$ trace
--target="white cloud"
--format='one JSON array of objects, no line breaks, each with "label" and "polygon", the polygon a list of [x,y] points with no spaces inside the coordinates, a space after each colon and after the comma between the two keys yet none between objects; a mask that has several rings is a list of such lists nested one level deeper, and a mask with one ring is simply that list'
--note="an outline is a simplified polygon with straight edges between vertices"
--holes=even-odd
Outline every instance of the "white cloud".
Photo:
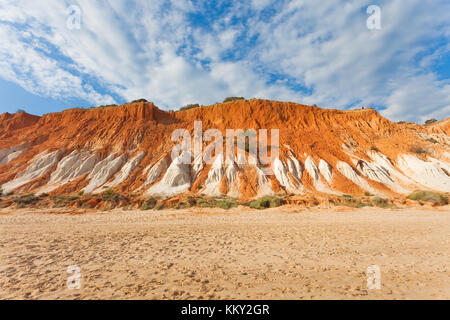
[{"label": "white cloud", "polygon": [[91,86],[82,83],[81,79],[64,70],[59,67],[57,62],[40,54],[36,49],[47,50],[41,44],[37,45],[28,45],[20,39],[19,35],[12,27],[4,26],[0,30],[0,37],[3,42],[0,48],[0,73],[4,79],[15,82],[30,92],[40,95],[58,98],[76,96],[90,101],[99,102],[112,102],[113,100],[110,96],[97,93]]},{"label": "white cloud", "polygon": [[261,10],[267,7],[271,2],[271,0],[251,0],[251,5],[257,10]]},{"label": "white cloud", "polygon": [[[156,102],[160,106],[172,108],[189,103],[213,103],[228,95],[235,95],[296,101],[328,107],[339,108],[355,103],[362,105],[387,105],[383,114],[394,120],[406,119],[420,121],[432,115],[439,118],[448,116],[448,83],[433,73],[432,66],[449,52],[449,45],[427,49],[441,37],[450,37],[448,17],[450,4],[443,0],[379,1],[382,17],[382,30],[373,32],[366,28],[366,4],[356,0],[343,2],[331,0],[319,2],[298,0],[273,2],[265,0],[253,0],[247,3],[235,3],[218,17],[208,17],[207,2],[172,0],[134,1],[116,0],[111,2],[86,0],[72,1],[49,0],[38,2],[31,0],[5,0],[0,5],[0,77],[16,82],[31,92],[50,97],[75,96],[97,103],[111,103],[111,95],[101,93],[83,80],[88,76],[95,78],[99,85],[126,100],[144,97]],[[66,26],[66,7],[77,3],[82,9],[82,30],[69,30]],[[205,15],[212,22],[209,27],[189,20],[189,13]],[[275,6],[277,13],[271,17],[258,15],[268,6]],[[416,112],[404,114],[412,106],[411,101],[425,100],[429,102],[414,106]],[[65,62],[50,53],[54,47],[70,62]],[[227,56],[231,52],[242,52],[236,60]],[[304,91],[293,90],[292,83],[306,87]],[[269,81],[274,74],[281,76],[277,81]],[[16,24],[32,26],[25,30]]]},{"label": "white cloud", "polygon": [[381,113],[391,119],[397,120],[414,121],[418,120],[422,123],[431,118],[442,119],[448,117],[450,113],[450,81],[439,81],[431,74],[429,74],[409,79],[396,88],[392,95],[388,97],[387,102],[389,108]]}]

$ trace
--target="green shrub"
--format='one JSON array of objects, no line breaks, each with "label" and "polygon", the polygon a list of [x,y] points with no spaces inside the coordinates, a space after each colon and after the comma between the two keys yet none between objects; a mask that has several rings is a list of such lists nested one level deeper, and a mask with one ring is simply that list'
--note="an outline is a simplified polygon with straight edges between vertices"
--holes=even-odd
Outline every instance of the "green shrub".
[{"label": "green shrub", "polygon": [[88,208],[88,205],[84,202],[80,202],[78,206],[81,208],[86,209],[84,208]]},{"label": "green shrub", "polygon": [[414,146],[410,146],[409,151],[418,154],[427,154],[428,152],[427,150],[419,146],[415,145]]},{"label": "green shrub", "polygon": [[153,198],[150,198],[143,203],[141,207],[141,210],[145,210],[143,211],[154,209],[157,203],[157,200]]},{"label": "green shrub", "polygon": [[23,207],[29,205],[33,205],[37,203],[40,199],[40,198],[35,196],[35,194],[27,194],[14,199],[13,201],[20,207]]},{"label": "green shrub", "polygon": [[318,206],[320,204],[318,200],[317,199],[313,197],[309,197],[308,199],[312,202],[311,206]]},{"label": "green shrub", "polygon": [[54,202],[56,207],[61,208],[66,206],[70,203],[74,201],[79,199],[79,197],[77,196],[68,196],[58,195],[56,196],[51,196],[50,199]]},{"label": "green shrub", "polygon": [[245,100],[245,98],[243,97],[228,97],[226,98],[225,98],[223,102],[225,103],[228,102],[241,100]]},{"label": "green shrub", "polygon": [[196,204],[197,206],[206,208],[207,207],[212,208],[213,206],[213,205],[204,199],[202,198],[200,198],[196,200]]},{"label": "green shrub", "polygon": [[238,203],[234,200],[220,200],[215,202],[215,207],[222,208],[227,210],[238,206]]},{"label": "green shrub", "polygon": [[189,206],[192,207],[196,205],[196,201],[194,197],[190,196],[187,198],[187,199]]},{"label": "green shrub", "polygon": [[418,201],[430,202],[434,204],[444,205],[448,204],[448,200],[447,197],[442,194],[436,192],[430,191],[421,191],[417,190],[419,191],[414,191],[414,192],[407,196],[407,199]]},{"label": "green shrub", "polygon": [[364,193],[365,196],[372,196],[372,194],[370,192],[366,191]]},{"label": "green shrub", "polygon": [[112,202],[116,203],[120,201],[127,200],[125,199],[127,198],[111,189],[109,189],[105,191],[102,196],[104,202]]},{"label": "green shrub", "polygon": [[130,103],[135,103],[148,102],[146,99],[136,99],[138,100],[134,100]]},{"label": "green shrub", "polygon": [[374,197],[372,200],[373,204],[378,207],[385,208],[391,207],[391,205],[387,199],[385,199],[378,197]]},{"label": "green shrub", "polygon": [[190,104],[188,105],[187,105],[179,109],[179,111],[183,111],[196,108],[200,108],[200,105],[198,104]]},{"label": "green shrub", "polygon": [[265,197],[257,199],[249,203],[250,208],[261,210],[269,208],[280,207],[282,204],[281,198],[268,196],[269,197]]},{"label": "green shrub", "polygon": [[3,190],[4,189],[0,188],[0,196],[4,195],[3,194]]},{"label": "green shrub", "polygon": [[108,105],[101,105],[96,108],[104,108],[113,107],[117,107],[117,105],[115,104],[112,104]]},{"label": "green shrub", "polygon": [[437,120],[433,118],[434,119],[430,119],[425,121],[425,125],[429,125],[437,122],[439,120]]},{"label": "green shrub", "polygon": [[193,207],[196,204],[189,201],[185,202],[181,201],[177,204],[176,209],[185,209]]},{"label": "green shrub", "polygon": [[343,204],[344,205],[349,207],[358,208],[362,208],[367,206],[367,204],[360,201],[360,200],[353,198],[353,196],[349,195],[344,195],[341,197]]},{"label": "green shrub", "polygon": [[195,205],[199,207],[208,208],[220,208],[225,209],[227,210],[238,206],[238,204],[235,199],[213,199],[209,200],[209,201],[202,198],[200,198],[195,200]]}]

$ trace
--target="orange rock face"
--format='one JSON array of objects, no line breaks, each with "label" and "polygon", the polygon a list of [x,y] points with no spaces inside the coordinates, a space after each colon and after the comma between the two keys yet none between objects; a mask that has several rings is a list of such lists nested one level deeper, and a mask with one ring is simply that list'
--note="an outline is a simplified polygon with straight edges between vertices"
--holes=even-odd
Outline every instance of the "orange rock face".
[{"label": "orange rock face", "polygon": [[[249,199],[272,194],[347,194],[362,195],[366,193],[390,196],[406,194],[413,190],[420,189],[450,192],[450,119],[425,126],[408,123],[398,124],[385,119],[372,109],[344,111],[325,109],[297,104],[254,99],[231,102],[177,112],[164,112],[151,103],[139,103],[95,109],[73,109],[37,117],[25,113],[0,115],[0,187],[4,193],[43,193],[68,194],[83,191],[89,193],[101,193],[111,188],[125,194],[134,194],[144,197],[156,195],[166,197],[183,194],[217,196],[221,195],[243,199]],[[225,136],[227,129],[269,129],[279,129],[280,158],[272,162],[273,176],[261,175],[261,164],[239,165],[235,163],[203,163],[192,158],[192,164],[178,165],[170,156],[172,149],[178,142],[170,140],[175,129],[187,129],[194,136],[194,121],[201,121],[203,132],[209,129],[218,129]],[[203,151],[211,143],[203,140]]]}]

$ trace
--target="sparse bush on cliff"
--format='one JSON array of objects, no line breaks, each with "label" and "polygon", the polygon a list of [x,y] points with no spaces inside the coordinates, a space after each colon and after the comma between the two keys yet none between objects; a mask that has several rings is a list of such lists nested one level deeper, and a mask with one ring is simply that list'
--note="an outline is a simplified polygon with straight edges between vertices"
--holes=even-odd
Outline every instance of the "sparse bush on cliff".
[{"label": "sparse bush on cliff", "polygon": [[223,101],[224,103],[228,102],[241,100],[245,100],[245,98],[243,97],[228,97]]},{"label": "sparse bush on cliff", "polygon": [[74,201],[79,199],[79,197],[77,196],[71,196],[57,195],[55,196],[51,196],[50,198],[54,203],[55,207],[60,208],[66,207],[68,204]]},{"label": "sparse bush on cliff", "polygon": [[425,121],[425,125],[429,125],[437,122],[439,120],[437,120],[433,118],[434,119],[430,119]]},{"label": "sparse bush on cliff", "polygon": [[136,103],[149,102],[145,99],[136,99],[138,100],[134,100],[130,103]]},{"label": "sparse bush on cliff", "polygon": [[141,205],[141,210],[145,210],[143,211],[154,209],[156,207],[157,201],[156,199],[152,198],[151,198],[147,200]]},{"label": "sparse bush on cliff", "polygon": [[189,104],[179,109],[179,111],[183,111],[196,108],[200,108],[201,106],[198,104]]},{"label": "sparse bush on cliff", "polygon": [[103,201],[107,202],[118,203],[119,201],[123,201],[126,200],[126,197],[118,193],[111,189],[108,189],[108,190],[104,192],[102,196],[103,200]]},{"label": "sparse bush on cliff", "polygon": [[99,109],[104,108],[112,107],[116,107],[119,105],[113,104],[109,104],[111,105],[101,105],[97,107],[92,107],[95,108],[101,108]]},{"label": "sparse bush on cliff", "polygon": [[39,197],[35,196],[35,194],[31,193],[33,194],[29,194],[21,196],[18,197],[13,200],[16,204],[18,208],[22,208],[29,205],[33,205],[37,203],[39,201]]},{"label": "sparse bush on cliff", "polygon": [[427,154],[428,152],[428,151],[420,146],[414,145],[412,146],[410,146],[409,151],[417,154]]},{"label": "sparse bush on cliff", "polygon": [[448,201],[447,197],[442,194],[436,192],[430,191],[423,191],[417,190],[407,196],[407,199],[417,201],[431,202],[431,203],[439,205],[447,205]]}]

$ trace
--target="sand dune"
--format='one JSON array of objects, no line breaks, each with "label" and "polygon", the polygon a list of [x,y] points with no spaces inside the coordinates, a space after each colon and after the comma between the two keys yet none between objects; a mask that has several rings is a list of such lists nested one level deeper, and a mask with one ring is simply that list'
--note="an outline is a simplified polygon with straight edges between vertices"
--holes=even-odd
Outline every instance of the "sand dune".
[{"label": "sand dune", "polygon": [[[94,212],[78,215],[68,214],[67,208],[32,212],[24,210],[0,211],[0,299],[320,299],[450,299],[450,211],[448,206],[438,209],[406,209],[397,211],[377,209],[303,209],[286,207],[257,212],[237,208],[229,211],[202,209],[191,211],[128,211]],[[378,265],[381,270],[381,290],[368,290],[366,270],[369,265]],[[76,265],[81,268],[81,290],[67,289],[67,266]]]}]

